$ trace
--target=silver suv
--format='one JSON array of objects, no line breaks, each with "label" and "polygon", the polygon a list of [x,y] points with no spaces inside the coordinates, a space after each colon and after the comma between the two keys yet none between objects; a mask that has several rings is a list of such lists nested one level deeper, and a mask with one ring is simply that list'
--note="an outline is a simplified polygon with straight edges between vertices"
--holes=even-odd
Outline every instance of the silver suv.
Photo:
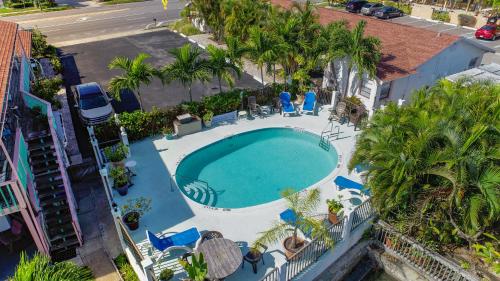
[{"label": "silver suv", "polygon": [[364,15],[370,16],[374,14],[374,12],[375,12],[383,7],[384,7],[384,5],[380,3],[366,3],[361,9],[361,13]]},{"label": "silver suv", "polygon": [[75,91],[75,99],[77,103],[75,106],[78,108],[79,115],[85,125],[94,125],[106,122],[113,114],[113,110],[106,92],[104,92],[99,84],[95,82],[90,83],[82,84],[76,86]]}]

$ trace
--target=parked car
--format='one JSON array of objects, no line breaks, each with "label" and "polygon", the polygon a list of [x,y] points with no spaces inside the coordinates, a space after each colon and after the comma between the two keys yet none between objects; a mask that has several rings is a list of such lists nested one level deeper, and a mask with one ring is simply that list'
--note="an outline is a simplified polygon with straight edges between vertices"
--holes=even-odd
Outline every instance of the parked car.
[{"label": "parked car", "polygon": [[359,13],[361,9],[364,5],[368,3],[368,1],[364,0],[350,0],[346,5],[346,10],[350,12],[357,13]]},{"label": "parked car", "polygon": [[497,36],[500,35],[500,27],[495,24],[487,24],[478,29],[475,33],[475,37],[478,39],[488,39],[493,41],[496,40]]},{"label": "parked car", "polygon": [[99,84],[95,82],[90,83],[82,84],[75,86],[75,99],[77,103],[75,106],[78,108],[79,115],[85,125],[96,125],[107,121],[113,114],[113,110],[106,92],[104,92]]},{"label": "parked car", "polygon": [[389,6],[385,6],[375,11],[374,15],[378,18],[383,19],[387,19],[396,17],[400,17],[404,15],[404,13],[400,10],[394,7]]},{"label": "parked car", "polygon": [[374,12],[384,7],[384,5],[380,3],[366,3],[361,9],[361,13],[365,15],[370,16],[374,14]]}]

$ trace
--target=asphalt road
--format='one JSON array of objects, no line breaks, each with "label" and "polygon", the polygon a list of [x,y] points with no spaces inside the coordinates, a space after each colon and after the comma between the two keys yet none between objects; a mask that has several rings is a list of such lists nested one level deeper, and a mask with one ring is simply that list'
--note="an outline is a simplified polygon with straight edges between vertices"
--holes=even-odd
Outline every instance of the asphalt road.
[{"label": "asphalt road", "polygon": [[407,16],[391,19],[390,21],[401,24],[413,26],[430,30],[437,32],[441,32],[464,37],[473,40],[490,48],[496,51],[496,53],[489,53],[484,56],[482,63],[487,64],[493,62],[500,64],[500,38],[494,41],[486,40],[479,40],[474,37],[475,29],[468,28],[456,26],[449,24],[421,19],[416,18]]},{"label": "asphalt road", "polygon": [[[165,30],[141,34],[63,47],[61,49],[64,65],[66,81],[71,87],[80,83],[99,82],[103,87],[107,87],[109,80],[120,72],[108,70],[107,66],[112,59],[117,56],[135,57],[140,52],[148,53],[151,57],[148,61],[156,67],[160,67],[175,61],[168,51],[174,48],[190,43],[187,39],[173,32]],[[189,100],[188,91],[178,82],[163,86],[157,78],[149,85],[141,87],[140,91],[145,109],[150,111],[153,106],[160,108],[179,104],[183,101]],[[203,96],[212,95],[219,92],[217,79],[214,79],[204,84],[194,82],[192,92],[194,100],[200,100]],[[261,84],[248,74],[242,73],[241,78],[236,81],[235,86],[241,88],[258,88]],[[228,90],[227,85],[223,85],[223,90]]]},{"label": "asphalt road", "polygon": [[114,5],[105,5],[89,7],[84,7],[65,11],[36,14],[2,18],[4,20],[15,21],[25,28],[39,28],[42,32],[48,36],[49,43],[59,46],[67,45],[69,41],[72,44],[79,41],[84,42],[93,38],[106,39],[106,37],[115,34],[127,35],[142,31],[149,24],[155,19],[159,22],[164,21],[170,22],[179,18],[179,14],[186,2],[177,0],[173,0],[169,1],[167,11],[164,10],[160,0],[149,0],[151,1]]}]

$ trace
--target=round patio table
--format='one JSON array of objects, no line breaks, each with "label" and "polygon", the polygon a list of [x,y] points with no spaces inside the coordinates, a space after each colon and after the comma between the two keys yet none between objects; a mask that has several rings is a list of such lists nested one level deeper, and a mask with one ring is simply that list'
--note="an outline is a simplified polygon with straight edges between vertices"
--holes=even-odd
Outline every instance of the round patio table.
[{"label": "round patio table", "polygon": [[222,238],[216,238],[203,242],[196,250],[197,253],[203,253],[204,258],[208,266],[208,277],[212,279],[222,279],[234,273],[240,266],[243,258],[241,250],[236,243],[228,239]]}]

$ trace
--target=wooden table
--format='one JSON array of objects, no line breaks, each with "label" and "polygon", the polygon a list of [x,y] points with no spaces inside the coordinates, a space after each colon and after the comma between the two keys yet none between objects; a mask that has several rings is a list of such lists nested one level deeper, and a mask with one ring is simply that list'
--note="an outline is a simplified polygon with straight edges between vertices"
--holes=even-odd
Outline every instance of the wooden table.
[{"label": "wooden table", "polygon": [[242,262],[243,257],[240,249],[236,243],[228,239],[222,238],[216,238],[203,242],[196,250],[197,253],[203,253],[204,258],[208,266],[208,277],[214,279],[221,279],[225,278],[233,273],[238,269]]}]

